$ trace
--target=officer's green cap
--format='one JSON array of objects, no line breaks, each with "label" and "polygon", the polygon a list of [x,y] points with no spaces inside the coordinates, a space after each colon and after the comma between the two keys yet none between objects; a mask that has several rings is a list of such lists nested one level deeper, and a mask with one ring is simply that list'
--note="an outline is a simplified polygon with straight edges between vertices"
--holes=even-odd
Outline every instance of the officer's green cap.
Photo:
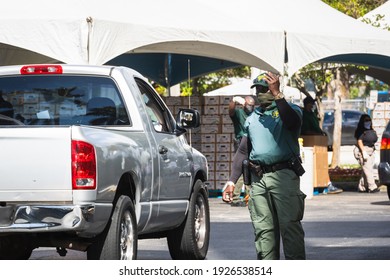
[{"label": "officer's green cap", "polygon": [[268,87],[268,84],[265,79],[266,73],[264,73],[266,72],[262,73],[256,77],[253,81],[253,85],[250,87],[252,88],[256,86],[261,86]]}]

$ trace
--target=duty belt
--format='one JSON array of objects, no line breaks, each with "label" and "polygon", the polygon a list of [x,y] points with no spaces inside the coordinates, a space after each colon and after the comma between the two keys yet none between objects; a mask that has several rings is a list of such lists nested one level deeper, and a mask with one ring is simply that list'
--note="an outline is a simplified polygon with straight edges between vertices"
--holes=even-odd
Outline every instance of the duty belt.
[{"label": "duty belt", "polygon": [[261,177],[262,175],[263,174],[273,172],[284,169],[289,168],[291,168],[291,165],[289,161],[282,162],[271,165],[264,165],[258,164],[254,162],[250,161],[249,167],[252,172]]}]

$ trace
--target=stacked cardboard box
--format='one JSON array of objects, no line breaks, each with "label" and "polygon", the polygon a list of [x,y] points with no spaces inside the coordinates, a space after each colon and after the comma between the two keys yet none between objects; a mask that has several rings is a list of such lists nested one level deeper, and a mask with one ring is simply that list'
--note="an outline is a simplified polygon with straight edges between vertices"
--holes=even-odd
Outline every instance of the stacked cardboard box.
[{"label": "stacked cardboard box", "polygon": [[376,132],[378,136],[378,140],[376,144],[376,149],[378,150],[380,149],[380,145],[381,137],[384,131],[386,126],[390,119],[390,102],[382,102],[376,104],[374,109],[372,113],[372,122],[373,128]]},{"label": "stacked cardboard box", "polygon": [[187,135],[187,139],[191,142],[192,146],[197,149],[205,155],[207,159],[209,168],[209,179],[208,183],[210,189],[218,190],[222,189],[224,185],[229,178],[231,170],[231,163],[233,156],[233,134],[234,130],[232,122],[228,114],[228,108],[231,97],[221,96],[210,96],[206,97],[191,98],[185,97],[169,97],[164,100],[175,116],[179,108],[196,108],[201,114],[201,125],[199,129],[193,130]]},{"label": "stacked cardboard box", "polygon": [[231,170],[231,164],[233,149],[233,133],[234,131],[232,122],[228,114],[228,107],[231,97],[219,96],[208,96],[203,97],[204,111],[202,116],[201,129],[201,139],[202,139],[200,151],[205,154],[208,159],[210,169],[209,170],[209,181],[210,189],[218,190],[223,188],[224,185],[229,178]]},{"label": "stacked cardboard box", "polygon": [[48,116],[56,118],[60,116],[64,116],[81,115],[85,114],[86,110],[85,104],[81,105],[76,105],[73,100],[64,100],[63,102],[56,104],[52,102],[46,100],[44,95],[40,93],[30,92],[32,93],[17,94],[8,98],[10,103],[13,105],[14,109],[15,115],[20,115],[27,119],[32,119],[36,118],[38,113],[42,112],[46,112]]}]

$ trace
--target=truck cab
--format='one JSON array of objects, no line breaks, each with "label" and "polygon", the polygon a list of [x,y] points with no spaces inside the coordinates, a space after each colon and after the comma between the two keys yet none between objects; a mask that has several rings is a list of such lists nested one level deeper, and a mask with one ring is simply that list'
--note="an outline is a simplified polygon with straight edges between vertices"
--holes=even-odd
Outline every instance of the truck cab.
[{"label": "truck cab", "polygon": [[[0,67],[0,149],[2,156],[0,162],[0,258],[26,258],[35,247],[52,246],[62,250],[71,249],[86,251],[89,259],[136,259],[137,238],[167,237],[172,258],[187,258],[204,259],[207,253],[209,234],[208,194],[204,183],[207,179],[207,161],[202,154],[187,143],[185,135],[188,129],[199,126],[199,113],[189,108],[182,108],[175,118],[144,76],[129,68],[105,66],[52,65],[28,65]],[[195,230],[193,240],[176,242],[188,230]],[[192,226],[201,221],[201,229]],[[204,233],[199,244],[199,230]],[[21,245],[8,248],[9,243]],[[188,250],[194,243],[196,249]]]}]

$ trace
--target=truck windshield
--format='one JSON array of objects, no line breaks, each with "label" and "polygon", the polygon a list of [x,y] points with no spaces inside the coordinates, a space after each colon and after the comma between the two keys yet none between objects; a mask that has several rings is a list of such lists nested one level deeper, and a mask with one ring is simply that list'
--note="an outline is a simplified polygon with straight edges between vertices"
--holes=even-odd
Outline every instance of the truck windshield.
[{"label": "truck windshield", "polygon": [[34,75],[30,76],[5,76],[0,78],[0,125],[77,125],[108,126],[129,125],[130,121],[120,94],[116,85],[110,78],[104,77],[97,77],[82,75]]}]

